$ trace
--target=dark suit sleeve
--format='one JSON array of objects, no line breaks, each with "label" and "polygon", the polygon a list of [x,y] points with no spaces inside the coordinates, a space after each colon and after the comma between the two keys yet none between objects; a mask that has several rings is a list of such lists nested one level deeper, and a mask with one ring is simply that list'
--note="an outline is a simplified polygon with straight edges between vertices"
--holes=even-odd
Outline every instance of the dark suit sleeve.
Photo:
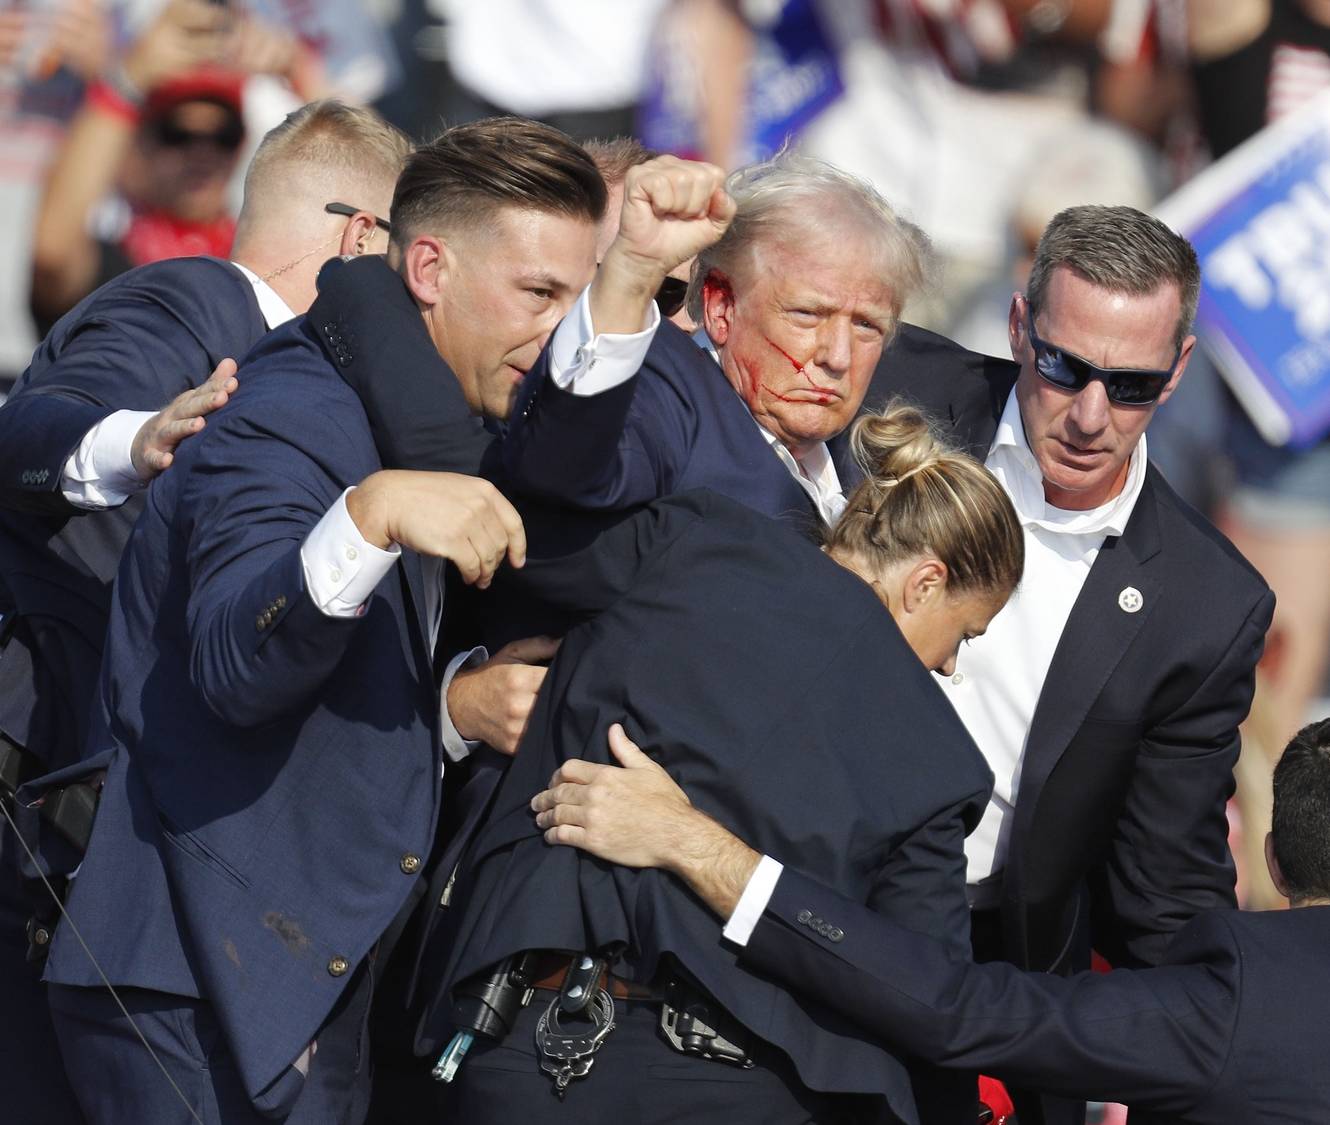
[{"label": "dark suit sleeve", "polygon": [[219,361],[230,356],[238,362],[265,328],[250,284],[232,265],[212,259],[196,258],[153,263],[113,281],[62,319],[34,355],[33,362],[0,412],[0,506],[68,515],[77,511],[62,498],[59,480],[65,463],[89,429],[116,410],[157,411],[185,390],[204,381]]},{"label": "dark suit sleeve", "polygon": [[730,505],[704,490],[697,490],[656,502],[601,529],[588,546],[571,553],[548,557],[529,556],[523,569],[504,572],[498,591],[519,591],[546,606],[581,617],[603,611],[634,586],[645,569],[660,563],[665,553],[721,503],[727,510]]},{"label": "dark suit sleeve", "polygon": [[422,471],[443,471],[476,475],[491,439],[478,418],[471,414],[454,373],[444,363],[425,330],[420,313],[402,279],[379,255],[371,255],[349,261],[329,260],[318,277],[319,294],[306,317],[344,381],[356,392],[365,410],[383,467]]},{"label": "dark suit sleeve", "polygon": [[177,504],[185,542],[185,565],[191,592],[187,608],[191,678],[208,705],[225,722],[241,727],[262,724],[294,709],[312,697],[341,659],[361,620],[323,615],[305,591],[300,551],[304,539],[344,490],[326,471],[321,445],[352,440],[324,419],[316,426],[299,407],[302,387],[291,386],[288,393],[243,397],[218,416],[185,472]]},{"label": "dark suit sleeve", "polygon": [[[878,875],[875,890],[868,903],[872,910],[918,932],[932,936],[959,956],[967,956],[970,947],[968,906],[965,895],[964,821],[974,802],[968,798],[934,816],[894,850]],[[973,1120],[977,1115],[976,1076],[949,1074],[912,1058],[905,1060],[922,1125]]]},{"label": "dark suit sleeve", "polygon": [[[622,384],[596,395],[576,395],[557,386],[549,373],[550,351],[548,344],[525,381],[500,451],[505,481],[517,492],[592,510],[633,508],[675,491],[695,438],[695,417],[691,401],[676,381],[653,369],[653,364],[668,363],[657,335],[643,370]],[[699,349],[696,357],[685,351],[686,360],[706,361]]]},{"label": "dark suit sleeve", "polygon": [[76,510],[61,495],[60,481],[64,466],[88,431],[116,410],[158,410],[183,390],[206,378],[211,370],[208,354],[195,338],[177,325],[163,326],[161,310],[147,305],[129,304],[81,326],[57,359],[36,378],[22,381],[16,393],[0,408],[0,505],[16,510],[72,513]]},{"label": "dark suit sleeve", "polygon": [[1004,962],[976,965],[930,938],[911,931],[787,868],[740,959],[809,994],[900,1048],[942,1065],[994,1073],[1009,1081],[1058,1094],[1126,1102],[1136,1107],[1168,1111],[1185,1107],[1206,1090],[1224,1068],[1235,1019],[1242,964],[1230,929],[1217,916],[1198,918],[1178,939],[1173,959],[1185,962],[1158,969],[1060,977],[1024,972]]},{"label": "dark suit sleeve", "polygon": [[1237,726],[1247,716],[1253,693],[1255,669],[1273,613],[1274,596],[1267,591],[1231,638],[1215,647],[1222,655],[1186,702],[1147,731],[1136,758],[1135,767],[1105,863],[1093,873],[1093,945],[1116,967],[1137,967],[1161,964],[1171,938],[1191,918],[1207,910],[1235,905],[1234,870],[1228,844],[1227,801],[1233,790],[1233,771],[1241,745]]}]

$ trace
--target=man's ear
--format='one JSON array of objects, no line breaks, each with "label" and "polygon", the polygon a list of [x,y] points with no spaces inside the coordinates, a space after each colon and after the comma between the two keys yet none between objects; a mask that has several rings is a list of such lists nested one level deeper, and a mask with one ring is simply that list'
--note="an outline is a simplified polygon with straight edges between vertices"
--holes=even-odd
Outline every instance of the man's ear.
[{"label": "man's ear", "polygon": [[374,214],[364,211],[357,211],[348,219],[339,242],[338,255],[344,257],[368,253],[371,241],[378,228]]},{"label": "man's ear", "polygon": [[713,267],[703,282],[703,313],[702,324],[710,339],[719,347],[725,345],[733,328],[735,297],[729,278]]},{"label": "man's ear", "polygon": [[1018,363],[1023,363],[1022,356],[1024,346],[1027,342],[1026,315],[1027,305],[1025,297],[1019,293],[1013,294],[1009,310],[1008,324],[1009,344],[1013,359]]},{"label": "man's ear", "polygon": [[441,239],[435,235],[419,235],[406,248],[402,256],[402,265],[399,269],[403,276],[411,293],[422,306],[431,307],[439,303],[446,280],[450,261],[448,249]]},{"label": "man's ear", "polygon": [[1276,856],[1272,832],[1267,832],[1264,843],[1264,851],[1267,868],[1271,878],[1278,892],[1286,898],[1290,898],[1289,890]]},{"label": "man's ear", "polygon": [[905,578],[902,593],[902,603],[906,612],[916,612],[944,597],[947,582],[948,572],[947,565],[937,558],[924,558],[912,566]]},{"label": "man's ear", "polygon": [[1171,379],[1158,399],[1159,404],[1165,403],[1175,390],[1187,366],[1198,339],[1193,335],[1189,335],[1184,341],[1179,353],[1179,357]]}]

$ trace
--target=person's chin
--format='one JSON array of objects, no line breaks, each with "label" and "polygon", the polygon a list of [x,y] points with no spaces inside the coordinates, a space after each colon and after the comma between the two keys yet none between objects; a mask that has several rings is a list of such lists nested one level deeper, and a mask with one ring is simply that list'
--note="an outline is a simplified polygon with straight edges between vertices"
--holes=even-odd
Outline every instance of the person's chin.
[{"label": "person's chin", "polygon": [[838,399],[830,403],[823,403],[811,401],[786,404],[789,415],[788,431],[800,441],[812,443],[828,441],[843,431],[853,419],[845,416],[842,401]]}]

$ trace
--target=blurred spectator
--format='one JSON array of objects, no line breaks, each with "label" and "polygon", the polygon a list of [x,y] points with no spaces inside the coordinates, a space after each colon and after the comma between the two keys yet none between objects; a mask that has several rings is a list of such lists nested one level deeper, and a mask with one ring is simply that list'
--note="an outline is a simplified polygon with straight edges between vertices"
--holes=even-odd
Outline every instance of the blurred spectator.
[{"label": "blurred spectator", "polygon": [[[1330,585],[1322,577],[1330,571],[1330,438],[1299,452],[1267,444],[1237,405],[1232,403],[1226,447],[1237,480],[1220,520],[1232,540],[1267,580],[1279,598],[1272,628],[1280,656],[1278,671],[1263,678],[1257,705],[1267,726],[1272,753],[1302,725],[1326,678],[1330,633]],[[1205,136],[1216,156],[1224,154],[1271,122],[1298,109],[1330,87],[1330,3],[1325,0],[1190,0],[1191,34],[1199,112]]]},{"label": "blurred spectator", "polygon": [[[846,94],[808,127],[802,143],[809,151],[865,177],[930,233],[945,261],[943,284],[932,302],[907,309],[907,317],[947,333],[973,294],[1003,269],[1007,219],[1030,168],[1052,152],[1056,139],[1089,120],[1099,73],[1105,66],[1138,63],[1155,43],[1152,0],[847,0],[820,7],[839,45]],[[1140,89],[1129,99],[1124,89],[1117,99],[1125,104],[1146,97]]]},{"label": "blurred spectator", "polygon": [[0,206],[11,221],[11,232],[0,255],[0,401],[28,360],[36,341],[29,313],[30,269],[32,230],[42,183],[67,124],[79,107],[85,77],[99,75],[111,53],[111,33],[101,0],[31,0],[27,4],[0,9]]},{"label": "blurred spectator", "polygon": [[242,112],[242,90],[245,72],[281,73],[311,97],[317,71],[294,38],[203,0],[172,0],[92,86],[52,166],[34,231],[31,303],[40,332],[100,284],[130,267],[169,257],[199,253],[227,256],[235,224],[228,207],[227,187],[237,167],[245,134]]},{"label": "blurred spectator", "polygon": [[513,113],[547,122],[579,140],[631,133],[636,105],[643,87],[648,39],[664,0],[483,0],[435,0],[434,9],[444,20],[444,52],[455,87],[443,94],[440,107],[451,124],[504,113]]}]

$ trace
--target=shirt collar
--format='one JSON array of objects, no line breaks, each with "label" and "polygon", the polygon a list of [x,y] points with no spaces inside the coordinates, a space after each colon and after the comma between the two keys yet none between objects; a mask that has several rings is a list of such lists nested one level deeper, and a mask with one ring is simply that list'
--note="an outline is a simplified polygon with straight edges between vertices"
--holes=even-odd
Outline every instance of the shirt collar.
[{"label": "shirt collar", "polygon": [[230,263],[241,271],[252,287],[262,316],[269,330],[275,329],[294,317],[294,313],[285,302],[264,280],[239,262]]},{"label": "shirt collar", "polygon": [[1120,536],[1125,530],[1143,486],[1148,456],[1145,434],[1141,436],[1131,455],[1126,482],[1118,495],[1099,507],[1083,511],[1059,509],[1047,503],[1044,497],[1042,475],[1026,438],[1015,389],[1009,394],[985,463],[1006,490],[1023,525],[1066,534],[1097,534],[1105,536]]}]

